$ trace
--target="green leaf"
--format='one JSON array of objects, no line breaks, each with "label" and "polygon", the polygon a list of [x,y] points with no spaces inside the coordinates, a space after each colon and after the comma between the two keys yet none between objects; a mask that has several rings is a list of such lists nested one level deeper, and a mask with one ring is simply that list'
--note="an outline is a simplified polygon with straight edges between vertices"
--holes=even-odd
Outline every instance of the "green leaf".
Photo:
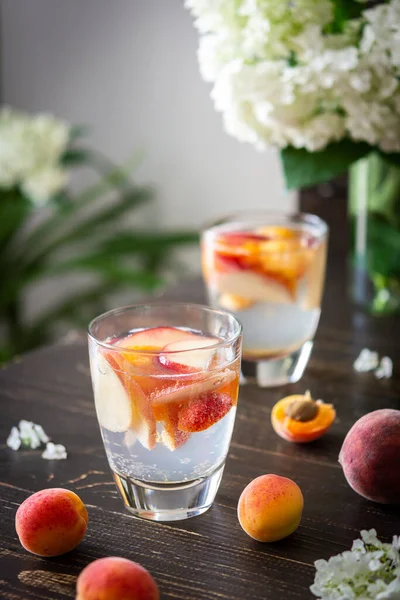
[{"label": "green leaf", "polygon": [[74,125],[70,128],[69,137],[70,143],[76,140],[77,139],[87,135],[89,129],[87,126],[83,125]]},{"label": "green leaf", "polygon": [[4,248],[23,224],[32,210],[32,205],[23,195],[15,191],[9,192],[1,192],[0,197],[0,209],[1,213],[0,226],[0,250]]},{"label": "green leaf", "polygon": [[386,153],[382,151],[379,151],[380,156],[386,161],[395,166],[400,167],[400,153]]},{"label": "green leaf", "polygon": [[124,195],[115,203],[100,210],[95,214],[75,225],[73,229],[52,242],[41,254],[46,255],[58,249],[67,244],[78,241],[87,236],[93,236],[97,234],[102,226],[109,226],[115,221],[131,210],[151,200],[153,194],[151,188],[135,188]]},{"label": "green leaf", "polygon": [[[102,179],[86,189],[73,200],[67,204],[62,212],[55,211],[29,234],[25,238],[18,254],[20,258],[31,254],[32,248],[39,249],[42,244],[45,244],[49,237],[53,239],[60,230],[64,232],[66,227],[73,225],[81,212],[100,200],[106,193],[116,190],[123,192],[131,191],[135,189],[128,179],[133,167],[137,162],[137,155],[134,155],[125,166],[109,168],[107,173]],[[93,152],[90,157],[94,157]],[[107,165],[112,164],[107,161]],[[68,218],[72,222],[68,223]]]},{"label": "green leaf", "polygon": [[365,7],[362,3],[352,0],[331,0],[333,7],[333,21],[325,28],[325,32],[334,34],[343,32],[348,21],[351,19],[360,18]]},{"label": "green leaf", "polygon": [[82,149],[68,149],[62,156],[61,160],[64,166],[69,167],[82,165],[88,163],[90,159],[90,151]]},{"label": "green leaf", "polygon": [[374,149],[366,143],[357,143],[347,139],[341,141],[329,144],[324,150],[316,152],[310,152],[304,149],[298,149],[291,147],[281,150],[281,157],[287,188],[292,189],[306,187],[327,181],[340,174],[346,171],[352,163],[358,160]]}]

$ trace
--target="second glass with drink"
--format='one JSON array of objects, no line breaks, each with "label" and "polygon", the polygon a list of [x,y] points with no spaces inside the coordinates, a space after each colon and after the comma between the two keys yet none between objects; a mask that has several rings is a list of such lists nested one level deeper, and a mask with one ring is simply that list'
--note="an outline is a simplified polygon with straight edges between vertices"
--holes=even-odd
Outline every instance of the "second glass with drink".
[{"label": "second glass with drink", "polygon": [[257,213],[237,215],[220,222],[204,231],[202,241],[202,257],[203,273],[211,305],[234,313],[243,325],[243,344],[244,374],[255,377],[260,386],[278,385],[298,381],[302,376],[312,349],[312,342],[319,320],[325,273],[327,245],[327,225],[313,214],[285,215],[274,213]]}]

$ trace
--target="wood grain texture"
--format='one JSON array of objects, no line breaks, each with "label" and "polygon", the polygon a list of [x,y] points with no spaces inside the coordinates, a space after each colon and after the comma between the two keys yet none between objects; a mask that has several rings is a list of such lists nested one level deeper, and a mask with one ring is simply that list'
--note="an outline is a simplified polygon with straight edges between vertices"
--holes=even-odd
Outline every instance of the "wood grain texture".
[{"label": "wood grain texture", "polygon": [[[400,408],[400,340],[398,319],[373,319],[355,310],[347,300],[345,278],[344,227],[335,223],[339,212],[328,209],[325,214],[334,230],[330,253],[329,274],[322,315],[310,364],[302,381],[295,385],[267,390],[249,386],[242,387],[234,434],[223,480],[214,506],[202,516],[175,524],[153,523],[132,517],[124,511],[108,468],[96,419],[89,375],[85,337],[34,352],[0,372],[1,421],[0,426],[0,598],[6,600],[62,600],[75,597],[75,579],[83,567],[94,559],[108,555],[118,555],[138,561],[149,569],[158,582],[163,599],[201,600],[311,599],[309,587],[314,577],[313,562],[349,548],[361,529],[375,527],[382,538],[388,540],[400,531],[399,509],[371,503],[356,495],[345,482],[337,457],[343,439],[350,426],[363,414],[381,407]],[[88,506],[89,524],[87,535],[79,547],[71,553],[55,559],[42,559],[29,554],[19,545],[13,521],[17,507],[30,494],[44,487],[66,487],[78,493]],[[300,527],[290,538],[274,544],[261,544],[251,540],[241,529],[236,518],[236,507],[241,490],[255,477],[268,471],[292,478],[301,486],[305,499],[305,509]],[[338,418],[330,432],[321,440],[302,446],[286,443],[274,433],[270,424],[271,407],[280,397],[307,389],[337,407]],[[40,423],[55,441],[66,445],[70,457],[64,461],[44,461],[39,452],[13,452],[4,445],[9,431],[22,417]],[[364,346],[393,356],[395,377],[391,380],[378,381],[372,374],[356,374],[351,365]],[[201,281],[184,283],[168,293],[168,298],[201,302],[204,298]]]}]

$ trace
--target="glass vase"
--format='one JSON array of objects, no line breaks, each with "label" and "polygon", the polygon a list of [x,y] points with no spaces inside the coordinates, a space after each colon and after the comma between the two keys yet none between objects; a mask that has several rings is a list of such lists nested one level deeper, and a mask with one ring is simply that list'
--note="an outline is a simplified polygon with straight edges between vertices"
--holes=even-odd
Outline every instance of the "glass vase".
[{"label": "glass vase", "polygon": [[351,290],[354,301],[369,312],[376,315],[400,313],[400,168],[377,153],[372,153],[353,164],[350,170],[349,185],[349,212],[351,228]]}]

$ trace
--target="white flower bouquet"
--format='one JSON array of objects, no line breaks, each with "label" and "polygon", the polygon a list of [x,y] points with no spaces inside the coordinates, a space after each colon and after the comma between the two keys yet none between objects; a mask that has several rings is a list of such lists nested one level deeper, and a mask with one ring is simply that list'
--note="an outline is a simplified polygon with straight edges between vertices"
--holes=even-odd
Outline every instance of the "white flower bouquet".
[{"label": "white flower bouquet", "polygon": [[71,129],[68,124],[49,115],[44,114],[31,117],[24,113],[3,107],[0,111],[0,191],[11,191],[19,188],[25,197],[34,204],[40,206],[46,203],[66,186],[67,180],[67,173],[63,159],[71,140]]},{"label": "white flower bouquet", "polygon": [[[81,147],[82,128],[76,128],[50,115],[30,115],[8,108],[0,109],[0,264],[1,282],[0,305],[0,364],[17,354],[32,349],[50,340],[62,322],[83,328],[94,315],[106,310],[110,296],[123,290],[151,291],[163,283],[166,272],[178,270],[173,250],[176,246],[198,241],[198,234],[192,231],[145,231],[134,227],[133,211],[153,198],[152,189],[131,183],[132,164],[124,168],[116,167],[100,154]],[[55,278],[60,282],[74,274],[77,279],[68,294],[45,303],[49,305],[32,318],[26,311],[27,295],[39,284]],[[69,169],[75,165],[89,166],[95,169],[98,176],[93,184],[74,196],[67,185]],[[92,283],[79,285],[82,274]]]},{"label": "white flower bouquet", "polygon": [[350,600],[359,598],[361,600],[400,600],[400,536],[394,536],[391,544],[381,542],[377,537],[376,530],[372,529],[368,531],[361,531],[361,539],[355,540],[351,550],[332,557],[328,560],[319,560],[315,561],[316,572],[314,584],[310,588],[314,595],[323,600]]},{"label": "white flower bouquet", "polygon": [[195,23],[200,32],[199,61],[203,78],[213,83],[212,96],[216,109],[222,113],[226,131],[241,141],[253,144],[260,150],[272,145],[280,149],[287,184],[289,188],[311,185],[328,179],[344,171],[354,162],[376,150],[389,161],[400,165],[400,0],[382,1],[374,4],[352,0],[186,0],[186,5],[195,17]]}]

